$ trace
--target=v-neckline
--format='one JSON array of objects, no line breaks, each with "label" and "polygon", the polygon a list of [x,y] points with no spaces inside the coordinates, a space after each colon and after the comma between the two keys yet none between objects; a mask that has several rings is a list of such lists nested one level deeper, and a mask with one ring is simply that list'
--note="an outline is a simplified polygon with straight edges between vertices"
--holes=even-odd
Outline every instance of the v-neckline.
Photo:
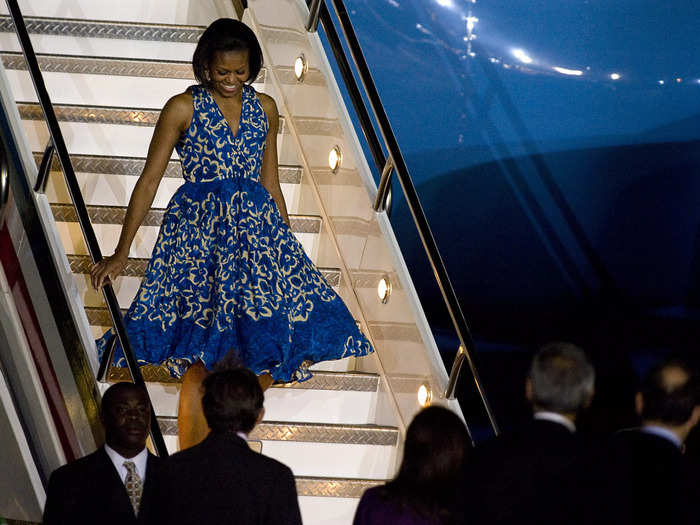
[{"label": "v-neckline", "polygon": [[214,97],[214,95],[209,88],[205,88],[211,99],[214,106],[228,129],[229,133],[234,140],[238,138],[242,124],[243,120],[243,114],[245,106],[244,100],[245,92],[245,87],[243,84],[241,87],[241,111],[239,117],[238,125],[235,134],[230,124]]}]

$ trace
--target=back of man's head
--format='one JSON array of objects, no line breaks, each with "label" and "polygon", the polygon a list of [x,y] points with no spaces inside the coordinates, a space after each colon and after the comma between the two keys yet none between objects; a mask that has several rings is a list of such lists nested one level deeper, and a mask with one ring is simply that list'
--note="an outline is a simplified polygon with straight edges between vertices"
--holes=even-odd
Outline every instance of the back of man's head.
[{"label": "back of man's head", "polygon": [[694,409],[698,402],[698,390],[697,377],[686,363],[677,359],[669,359],[662,362],[653,368],[643,382],[640,391],[642,398],[641,416],[644,421],[652,421],[672,425],[682,425],[690,419]]},{"label": "back of man's head", "polygon": [[254,428],[263,407],[264,396],[256,375],[251,371],[243,367],[214,372],[203,381],[204,394],[202,400],[203,411],[208,424],[212,432],[242,432],[247,434]]},{"label": "back of man's head", "polygon": [[594,369],[584,351],[580,348],[570,343],[562,342],[552,342],[542,347],[536,354],[531,365],[529,377],[530,385],[530,399],[536,409],[545,410],[565,414],[574,414],[587,406],[591,399],[594,391],[595,374]]}]

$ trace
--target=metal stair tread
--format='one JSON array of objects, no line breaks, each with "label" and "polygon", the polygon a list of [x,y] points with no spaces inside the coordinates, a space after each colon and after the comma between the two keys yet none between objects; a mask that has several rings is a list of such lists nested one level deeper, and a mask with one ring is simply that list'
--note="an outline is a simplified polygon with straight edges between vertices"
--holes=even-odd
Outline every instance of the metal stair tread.
[{"label": "metal stair tread", "polygon": [[[203,26],[130,22],[120,22],[105,20],[94,20],[67,18],[37,17],[33,16],[24,18],[27,31],[32,34],[52,35],[127,40],[196,43],[204,30]],[[14,24],[11,17],[7,15],[0,15],[0,32],[14,32]]]},{"label": "metal stair tread", "polygon": [[[128,263],[120,275],[130,277],[143,277],[149,258],[144,258],[128,257]],[[92,266],[92,258],[88,255],[77,255],[67,254],[71,269],[74,274],[88,274]],[[338,286],[340,279],[340,270],[337,268],[331,268],[319,267],[319,269],[330,286]]]},{"label": "metal stair tread", "polygon": [[388,480],[358,479],[360,478],[335,478],[303,476],[295,477],[298,496],[313,496],[322,497],[351,498],[360,499],[365,490],[383,484]]},{"label": "metal stair tread", "polygon": [[[155,127],[160,114],[160,109],[152,108],[124,107],[71,104],[54,104],[53,106],[58,122],[71,122],[101,124],[132,125],[150,127]],[[44,115],[39,103],[20,101],[16,101],[20,117],[24,120],[44,121]],[[278,134],[283,134],[285,130],[285,117],[280,114]]]},{"label": "metal stair tread", "polygon": [[[145,164],[145,157],[129,157],[71,154],[70,157],[75,173],[90,173],[112,175],[139,176]],[[293,184],[300,184],[303,168],[297,165],[278,165],[280,183]],[[170,160],[163,176],[169,178],[182,178],[182,168],[179,160]],[[60,161],[54,156],[51,171],[56,172],[61,172]],[[38,167],[41,163],[43,152],[33,152],[34,158]]]},{"label": "metal stair tread", "polygon": [[[313,371],[312,377],[304,382],[296,382],[273,385],[272,388],[310,390],[348,391],[359,392],[377,392],[379,378],[377,374],[358,372]],[[180,384],[182,380],[171,376],[166,367],[146,365],[139,368],[146,383]],[[107,374],[106,380],[110,382],[128,381],[131,377],[127,369],[123,368],[110,367]]]},{"label": "metal stair tread", "polygon": [[[279,441],[368,445],[393,446],[397,444],[399,433],[396,427],[381,426],[369,424],[360,425],[356,424],[337,424],[297,422],[267,421],[261,421],[249,435],[249,441]],[[163,434],[172,436],[177,435],[177,417],[159,417],[158,421]]]},{"label": "metal stair tread", "polygon": [[[92,224],[112,224],[119,225],[123,224],[127,208],[126,206],[105,206],[91,205],[86,207]],[[289,214],[291,230],[295,233],[320,233],[322,220],[320,216]],[[55,221],[60,222],[77,222],[77,216],[73,204],[54,203],[50,205]],[[149,226],[160,227],[166,208],[151,208],[144,218],[141,226]]]}]

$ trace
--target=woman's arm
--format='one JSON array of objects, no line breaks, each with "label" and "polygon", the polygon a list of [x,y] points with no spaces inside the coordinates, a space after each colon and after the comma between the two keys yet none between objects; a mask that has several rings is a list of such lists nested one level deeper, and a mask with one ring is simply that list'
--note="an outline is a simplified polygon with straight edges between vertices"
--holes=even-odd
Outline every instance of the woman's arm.
[{"label": "woman's arm", "polygon": [[269,126],[262,163],[261,172],[261,183],[270,194],[275,202],[284,221],[288,226],[290,224],[286,206],[279,182],[277,148],[277,137],[279,125],[279,116],[276,104],[272,98],[264,94],[259,94],[260,99],[268,120]]},{"label": "woman's arm", "polygon": [[94,265],[91,271],[92,285],[96,290],[102,288],[106,278],[113,280],[118,276],[127,264],[129,251],[134,238],[146,214],[150,208],[172,152],[182,132],[187,129],[191,120],[193,111],[191,95],[184,93],[173,97],[165,104],[155,128],[144,167],[130,198],[125,219],[117,246],[113,255]]}]

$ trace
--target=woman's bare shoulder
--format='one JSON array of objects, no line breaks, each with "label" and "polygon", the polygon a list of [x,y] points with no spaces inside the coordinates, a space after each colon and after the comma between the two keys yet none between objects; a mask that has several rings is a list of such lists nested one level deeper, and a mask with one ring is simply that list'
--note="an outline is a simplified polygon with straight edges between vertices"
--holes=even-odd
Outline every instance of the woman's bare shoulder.
[{"label": "woman's bare shoulder", "polygon": [[269,118],[278,118],[279,115],[277,106],[275,100],[270,96],[264,93],[257,92],[257,96],[258,96],[262,105],[263,109]]},{"label": "woman's bare shoulder", "polygon": [[193,100],[192,95],[189,91],[185,91],[170,98],[166,103],[161,113],[161,118],[171,122],[177,123],[181,129],[185,129],[189,126],[193,113]]}]

